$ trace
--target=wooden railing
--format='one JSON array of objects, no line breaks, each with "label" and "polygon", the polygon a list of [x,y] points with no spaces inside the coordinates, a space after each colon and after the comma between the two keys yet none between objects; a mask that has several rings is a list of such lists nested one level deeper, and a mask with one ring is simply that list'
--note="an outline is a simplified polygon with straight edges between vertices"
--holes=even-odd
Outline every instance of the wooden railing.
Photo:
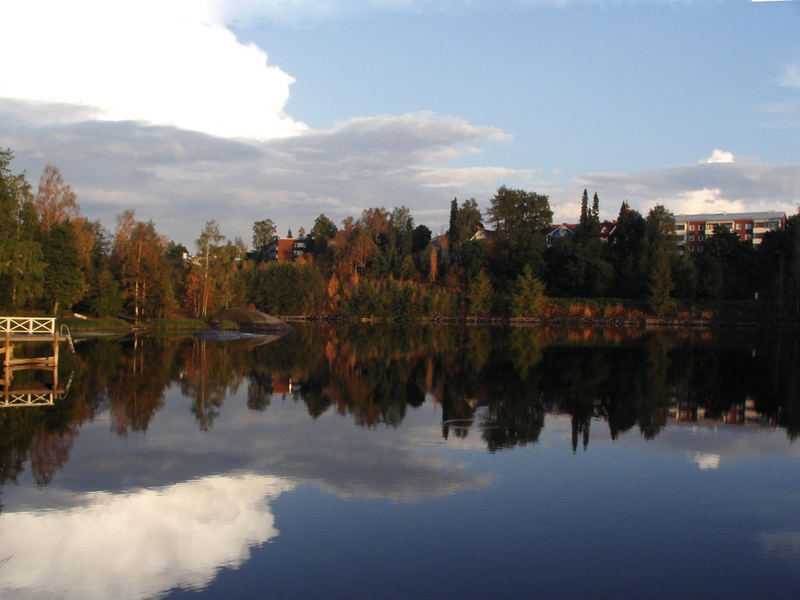
[{"label": "wooden railing", "polygon": [[0,317],[0,333],[31,334],[43,334],[54,335],[55,331],[55,323],[56,319],[52,317]]}]

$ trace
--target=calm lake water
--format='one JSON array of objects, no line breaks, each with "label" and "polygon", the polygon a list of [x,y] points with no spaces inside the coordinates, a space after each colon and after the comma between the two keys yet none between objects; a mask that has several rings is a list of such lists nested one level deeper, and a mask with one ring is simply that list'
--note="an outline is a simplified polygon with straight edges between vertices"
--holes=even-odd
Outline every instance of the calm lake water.
[{"label": "calm lake water", "polygon": [[[70,387],[51,407],[0,407],[0,597],[7,598],[447,598],[796,597],[800,588],[800,442],[800,338],[783,333],[743,332],[664,334],[522,329],[471,329],[364,325],[356,327],[301,326],[272,343],[202,341],[192,338],[89,339],[76,344],[76,356],[61,348],[57,385]],[[16,373],[15,390],[53,384],[51,371]]]}]

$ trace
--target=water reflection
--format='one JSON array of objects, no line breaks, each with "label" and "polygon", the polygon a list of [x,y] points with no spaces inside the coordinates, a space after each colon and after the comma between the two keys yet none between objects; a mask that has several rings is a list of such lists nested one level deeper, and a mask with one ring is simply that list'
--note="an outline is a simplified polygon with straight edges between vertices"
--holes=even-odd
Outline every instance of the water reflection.
[{"label": "water reflection", "polygon": [[281,478],[250,475],[205,478],[154,489],[140,489],[118,494],[101,492],[81,494],[69,499],[72,506],[56,510],[13,512],[0,517],[0,560],[6,560],[2,587],[22,597],[95,598],[144,598],[155,597],[175,587],[198,590],[206,586],[221,568],[239,566],[249,558],[251,548],[278,536],[268,502],[294,486]]},{"label": "water reflection", "polygon": [[[638,563],[631,571],[653,568],[652,541],[637,534],[663,523],[665,539],[682,523],[662,516],[706,510],[675,537],[673,559],[696,547],[697,522],[734,519],[741,539],[714,546],[710,537],[699,553],[739,548],[743,537],[764,556],[797,559],[796,495],[784,497],[785,512],[761,520],[761,506],[777,507],[783,477],[792,481],[800,449],[786,441],[800,433],[798,347],[793,337],[776,333],[663,333],[372,326],[302,326],[271,344],[255,347],[183,337],[133,337],[84,341],[75,355],[62,355],[59,369],[76,372],[69,395],[51,406],[0,410],[0,482],[7,510],[0,516],[0,595],[59,597],[152,597],[176,588],[205,589],[222,568],[246,568],[248,557],[261,553],[260,572],[278,576],[280,563],[296,581],[307,580],[307,562],[291,572],[292,548],[315,566],[350,549],[349,565],[363,557],[362,543],[374,552],[384,548],[369,535],[379,523],[391,555],[406,544],[403,565],[419,557],[418,572],[434,563],[461,574],[465,564],[498,574],[492,586],[535,572],[540,579],[557,570],[517,564],[508,557],[551,557],[555,563],[596,565],[595,579],[622,563]],[[788,464],[794,471],[752,467],[754,456]],[[771,496],[741,497],[740,489],[757,490],[760,480]],[[616,542],[620,531],[634,543],[626,550]],[[744,477],[733,479],[728,465],[737,462]],[[377,574],[397,560],[372,563]],[[488,546],[501,562],[481,554]],[[305,530],[316,521],[316,538]],[[568,541],[592,542],[582,549]],[[686,564],[702,564],[695,554]]]},{"label": "water reflection", "polygon": [[[774,333],[749,336],[741,333],[656,335],[639,332],[619,332],[516,329],[467,329],[383,326],[298,326],[292,334],[265,346],[240,348],[235,344],[188,338],[131,337],[121,340],[92,340],[79,345],[77,356],[63,355],[61,369],[74,374],[71,394],[54,406],[0,410],[0,482],[15,481],[27,460],[38,484],[46,484],[69,457],[70,448],[81,424],[107,414],[113,433],[147,432],[155,415],[164,409],[165,390],[175,384],[190,401],[189,414],[201,431],[210,432],[227,404],[243,390],[248,410],[260,413],[268,412],[276,397],[302,402],[313,419],[329,414],[347,415],[358,426],[400,428],[410,407],[420,407],[427,399],[440,407],[442,440],[477,436],[489,451],[538,442],[547,413],[570,417],[573,450],[589,447],[592,427],[606,426],[612,439],[636,427],[647,440],[656,437],[668,421],[784,427],[792,440],[800,433],[800,371],[794,368],[800,358],[797,338]],[[713,457],[698,457],[697,462],[711,469],[716,461]]]}]

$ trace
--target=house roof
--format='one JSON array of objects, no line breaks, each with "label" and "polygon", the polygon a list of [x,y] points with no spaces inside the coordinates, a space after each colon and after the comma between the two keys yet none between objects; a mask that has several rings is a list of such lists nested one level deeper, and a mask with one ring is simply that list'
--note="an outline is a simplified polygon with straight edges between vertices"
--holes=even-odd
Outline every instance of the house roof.
[{"label": "house roof", "polygon": [[785,213],[777,211],[765,211],[761,212],[724,213],[712,213],[690,214],[674,215],[675,222],[700,221],[721,221],[757,219],[781,219],[785,217]]}]

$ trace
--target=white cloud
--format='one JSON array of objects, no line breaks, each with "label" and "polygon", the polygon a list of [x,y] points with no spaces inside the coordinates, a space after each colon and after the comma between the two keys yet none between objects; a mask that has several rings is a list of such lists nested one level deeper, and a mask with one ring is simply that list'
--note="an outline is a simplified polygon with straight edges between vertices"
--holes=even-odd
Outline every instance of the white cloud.
[{"label": "white cloud", "polygon": [[217,138],[167,127],[147,127],[132,122],[41,125],[37,119],[41,112],[58,111],[22,102],[0,101],[0,131],[4,132],[2,144],[15,150],[14,171],[26,169],[35,183],[46,161],[56,164],[75,191],[84,214],[113,228],[116,214],[133,207],[139,219],[153,219],[161,233],[190,245],[208,219],[217,219],[225,236],[249,239],[253,221],[269,217],[277,223],[280,231],[308,228],[322,211],[336,222],[372,206],[409,206],[417,221],[435,229],[447,222],[449,202],[453,196],[487,199],[501,183],[530,180],[531,171],[489,166],[454,168],[447,163],[489,141],[502,141],[510,137],[497,128],[476,126],[460,119],[427,113],[354,118],[325,131],[309,131],[289,138],[253,143]]},{"label": "white cloud", "polygon": [[698,452],[694,452],[691,456],[691,460],[696,463],[701,470],[715,470],[719,468],[721,457],[718,453]]},{"label": "white cloud", "polygon": [[209,584],[222,567],[235,568],[249,559],[250,549],[279,535],[267,501],[294,487],[285,480],[267,476],[241,475],[205,478],[154,489],[144,489],[122,494],[104,492],[80,494],[74,507],[55,510],[4,513],[0,522],[0,557],[5,559],[0,590],[4,598],[41,596],[66,599],[103,598],[143,598],[156,597],[176,587],[198,590]]},{"label": "white cloud", "polygon": [[715,148],[712,153],[709,157],[705,158],[700,162],[708,164],[717,163],[734,163],[734,155],[730,152],[718,149]]},{"label": "white cloud", "polygon": [[[656,204],[662,204],[674,213],[761,211],[775,210],[793,214],[800,203],[800,192],[797,188],[797,182],[800,178],[800,163],[768,164],[750,162],[718,163],[704,163],[630,173],[588,173],[577,179],[575,187],[558,190],[550,195],[557,219],[561,219],[559,207],[574,202],[584,188],[597,191],[601,201],[601,212],[608,218],[616,217],[621,201],[628,200],[631,207],[644,214]],[[577,214],[565,214],[566,219],[577,220]]]},{"label": "white cloud", "polygon": [[787,66],[784,72],[777,82],[782,86],[793,88],[800,88],[800,68],[796,65],[791,64]]},{"label": "white cloud", "polygon": [[221,22],[211,0],[147,0],[108,2],[101,0],[31,0],[4,4],[0,7],[0,53],[15,58],[5,62],[0,78],[0,96],[46,103],[65,103],[83,107],[108,120],[131,120],[170,125],[220,136],[268,139],[296,134],[306,128],[283,113],[293,78],[275,66],[267,65],[267,54],[252,44],[242,45]]}]

